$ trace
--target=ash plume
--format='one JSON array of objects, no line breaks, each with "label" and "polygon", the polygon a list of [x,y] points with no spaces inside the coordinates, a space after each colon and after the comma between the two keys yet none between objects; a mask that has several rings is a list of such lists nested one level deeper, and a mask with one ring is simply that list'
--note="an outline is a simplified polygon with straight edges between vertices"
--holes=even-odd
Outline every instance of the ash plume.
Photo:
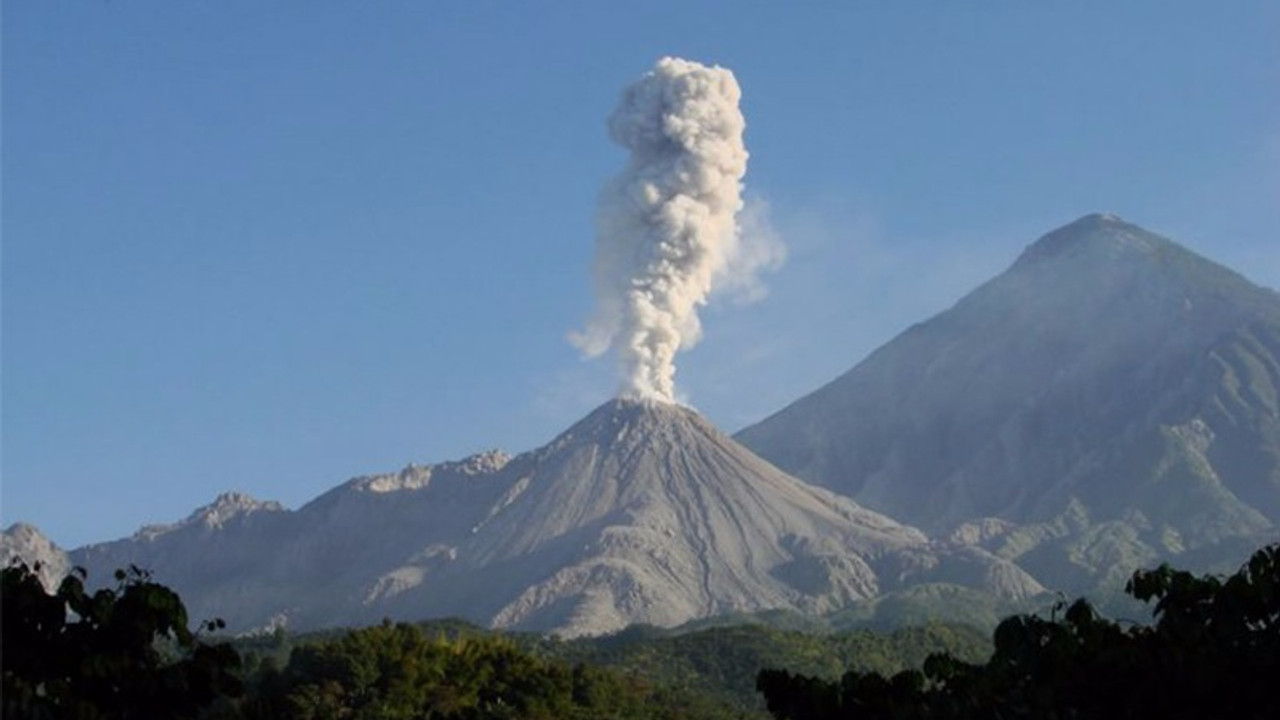
[{"label": "ash plume", "polygon": [[598,205],[593,273],[597,308],[582,332],[570,334],[570,340],[590,357],[613,350],[621,367],[623,396],[675,403],[675,354],[696,344],[702,335],[698,312],[717,289],[745,289],[758,295],[757,272],[781,263],[781,247],[771,233],[762,233],[758,240],[745,236],[735,218],[743,207],[742,186],[748,155],[743,142],[745,121],[738,105],[742,93],[731,71],[667,56],[625,91],[608,124],[611,139],[631,152],[627,167],[603,189]]}]

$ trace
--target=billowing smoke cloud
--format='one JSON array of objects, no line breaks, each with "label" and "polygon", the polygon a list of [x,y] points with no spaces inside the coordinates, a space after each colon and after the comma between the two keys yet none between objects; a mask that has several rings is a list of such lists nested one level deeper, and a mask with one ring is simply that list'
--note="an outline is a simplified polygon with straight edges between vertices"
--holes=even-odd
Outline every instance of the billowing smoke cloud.
[{"label": "billowing smoke cloud", "polygon": [[735,218],[743,207],[742,186],[748,155],[742,140],[745,122],[739,107],[740,89],[731,71],[667,56],[626,90],[608,125],[611,138],[632,153],[626,169],[604,188],[599,202],[594,271],[596,310],[584,331],[569,338],[590,357],[614,350],[621,366],[624,396],[675,402],[674,356],[698,342],[702,331],[697,313],[717,288],[735,290],[741,295],[758,296],[761,286],[754,279],[758,271],[781,263],[781,247],[770,233],[762,233],[758,243],[745,236]]}]

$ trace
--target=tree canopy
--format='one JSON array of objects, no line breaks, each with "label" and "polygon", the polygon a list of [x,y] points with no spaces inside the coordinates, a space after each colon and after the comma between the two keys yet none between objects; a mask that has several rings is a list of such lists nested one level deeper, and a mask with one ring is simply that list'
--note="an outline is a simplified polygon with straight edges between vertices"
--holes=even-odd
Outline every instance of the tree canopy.
[{"label": "tree canopy", "polygon": [[242,708],[243,717],[279,720],[320,720],[330,718],[357,720],[395,720],[415,718],[466,720],[609,718],[668,719],[729,717],[726,709],[688,695],[666,695],[662,689],[612,671],[535,655],[510,638],[490,635],[430,636],[417,625],[385,622],[378,626],[354,630],[334,639],[296,646],[283,670],[262,670]]},{"label": "tree canopy", "polygon": [[[238,695],[241,685],[236,673],[240,656],[226,644],[208,644],[189,628],[187,613],[178,595],[137,568],[116,572],[116,587],[86,592],[83,570],[68,575],[53,594],[47,593],[34,568],[20,563],[3,569],[0,619],[3,659],[3,719],[76,718],[85,720],[190,718],[222,698]],[[201,625],[207,631],[221,626],[218,620]]]},{"label": "tree canopy", "polygon": [[909,670],[887,677],[874,672],[849,671],[837,683],[773,669],[760,672],[756,683],[777,720],[825,720],[829,718],[1047,718],[1159,718],[1166,720],[1217,717],[1280,718],[1280,695],[1272,684],[1280,675],[1280,544],[1260,549],[1238,572],[1228,578],[1200,577],[1165,566],[1135,573],[1125,588],[1132,597],[1154,604],[1154,625],[1123,624],[1101,617],[1085,599],[1060,607],[1050,620],[1027,614],[1006,618],[994,632],[994,654],[985,664],[966,663],[946,654],[931,655],[921,671]]}]

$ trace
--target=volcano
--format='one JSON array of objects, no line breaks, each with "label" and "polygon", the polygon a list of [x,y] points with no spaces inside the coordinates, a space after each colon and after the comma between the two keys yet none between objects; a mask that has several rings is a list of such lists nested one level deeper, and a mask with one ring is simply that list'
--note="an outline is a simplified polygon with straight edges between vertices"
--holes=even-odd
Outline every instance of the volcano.
[{"label": "volcano", "polygon": [[511,458],[496,452],[437,466],[414,466],[396,474],[356,478],[294,511],[230,494],[173,526],[146,528],[131,538],[72,551],[70,559],[100,578],[129,563],[148,568],[183,595],[195,617],[219,615],[237,630],[280,624],[302,629],[456,615],[484,625],[574,635],[609,633],[635,623],[669,626],[726,613],[778,609],[820,614],[918,583],[945,582],[981,588],[1009,598],[1025,598],[1044,591],[1027,573],[979,548],[932,542],[920,531],[779,471],[686,407],[650,401],[610,400],[542,448]]},{"label": "volcano", "polygon": [[1122,583],[1132,569],[1166,560],[1191,568],[1222,569],[1244,559],[1254,546],[1277,537],[1280,507],[1280,295],[1163,237],[1109,215],[1089,215],[1048,234],[1029,246],[1010,268],[935,317],[910,328],[840,377],[736,436],[743,443],[789,472],[943,537],[967,538],[1027,568],[1048,586],[1087,592],[1099,583]]},{"label": "volcano", "polygon": [[483,608],[491,623],[502,626],[552,628],[562,632],[605,632],[637,622],[666,626],[725,613],[782,608],[817,614],[876,596],[905,582],[948,572],[1011,595],[1025,596],[1041,590],[1014,567],[989,557],[947,557],[920,532],[829,492],[804,484],[755,456],[692,410],[667,403],[617,400],[604,404],[545,447],[514,459],[503,471],[509,491],[458,551],[449,582],[473,589],[463,604]]}]

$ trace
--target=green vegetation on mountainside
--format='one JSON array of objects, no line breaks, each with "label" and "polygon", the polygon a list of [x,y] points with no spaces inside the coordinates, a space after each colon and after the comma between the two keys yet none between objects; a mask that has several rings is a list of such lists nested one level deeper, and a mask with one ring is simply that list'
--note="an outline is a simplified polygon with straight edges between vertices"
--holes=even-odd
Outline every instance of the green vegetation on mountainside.
[{"label": "green vegetation on mountainside", "polygon": [[938,624],[902,629],[889,633],[860,630],[823,634],[775,629],[760,623],[712,628],[670,635],[639,628],[608,637],[544,643],[541,650],[567,661],[612,669],[631,677],[642,678],[680,690],[703,695],[744,709],[762,707],[754,688],[754,674],[763,668],[783,668],[833,679],[852,666],[867,671],[892,672],[920,665],[930,653],[946,651],[977,662],[990,652],[990,643],[984,633],[970,627]]},{"label": "green vegetation on mountainside", "polygon": [[1062,607],[1048,620],[1030,614],[1011,617],[1000,624],[994,634],[995,651],[987,662],[973,663],[944,653],[929,657],[920,669],[889,674],[851,670],[836,681],[771,669],[762,671],[756,682],[776,720],[834,720],[838,718],[959,720],[995,718],[1098,719],[1148,717],[1172,720],[1220,717],[1269,719],[1280,716],[1280,698],[1271,685],[1280,672],[1280,544],[1258,550],[1244,566],[1230,577],[1197,576],[1165,566],[1135,573],[1125,589],[1135,600],[1154,604],[1154,625],[1119,623],[1103,617],[1084,599]]},{"label": "green vegetation on mountainside", "polygon": [[[785,628],[796,621],[787,614],[738,617],[738,624],[669,630],[639,625],[612,636],[567,640],[485,630],[459,620],[429,621],[412,626],[424,638],[444,645],[497,643],[526,653],[553,668],[592,668],[595,683],[613,684],[610,694],[672,709],[699,706],[705,718],[720,712],[762,712],[764,707],[754,687],[755,674],[762,668],[779,668],[833,679],[849,668],[888,673],[919,666],[930,653],[945,652],[976,662],[986,657],[991,647],[987,632],[972,627],[935,623],[883,633],[865,629],[831,632],[796,629]],[[283,632],[236,641],[253,687],[264,686],[263,677],[285,667],[309,647],[341,645],[350,634],[370,631],[358,630],[289,635]],[[783,625],[779,628],[760,621],[761,617]]]}]

